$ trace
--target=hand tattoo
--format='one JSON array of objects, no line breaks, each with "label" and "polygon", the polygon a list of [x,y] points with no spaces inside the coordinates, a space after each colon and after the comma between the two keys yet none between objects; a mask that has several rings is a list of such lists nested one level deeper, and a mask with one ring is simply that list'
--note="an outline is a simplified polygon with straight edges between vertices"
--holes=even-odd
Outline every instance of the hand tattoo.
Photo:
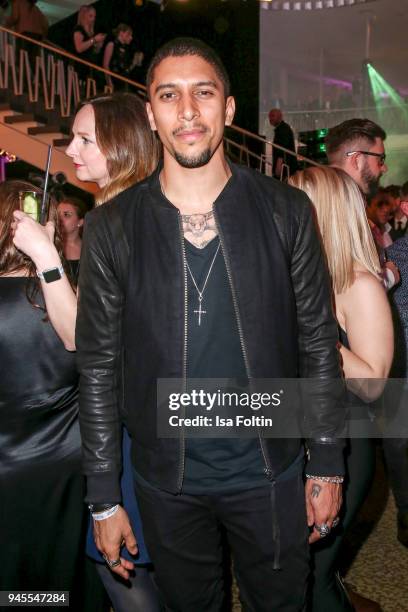
[{"label": "hand tattoo", "polygon": [[313,498],[317,498],[319,495],[322,488],[321,486],[317,484],[313,484],[312,488],[311,495]]}]

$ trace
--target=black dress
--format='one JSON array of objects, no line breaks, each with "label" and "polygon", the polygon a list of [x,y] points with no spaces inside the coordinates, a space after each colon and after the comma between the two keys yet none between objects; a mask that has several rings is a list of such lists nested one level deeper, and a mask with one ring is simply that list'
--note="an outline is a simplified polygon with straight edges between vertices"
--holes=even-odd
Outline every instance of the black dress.
[{"label": "black dress", "polygon": [[44,311],[33,307],[26,298],[26,284],[34,281],[19,277],[1,277],[0,282],[0,501],[0,590],[62,590],[71,592],[71,610],[83,610],[84,550],[85,507],[83,503],[84,485],[81,473],[80,438],[77,414],[78,378],[75,365],[75,354],[66,350],[49,322],[44,321]]},{"label": "black dress", "polygon": [[[83,38],[83,42],[86,42],[90,40],[95,36],[93,35],[89,35],[86,31],[81,25],[78,25],[74,28],[72,36],[73,53],[81,59],[94,64],[99,64],[100,51],[96,51],[94,45],[79,54],[75,48],[75,44],[73,40],[75,32],[80,32]],[[76,61],[74,68],[78,74],[78,78],[81,80],[86,80],[88,76],[90,77],[94,77],[94,70],[85,65]]]},{"label": "black dress", "polygon": [[70,276],[70,279],[76,288],[78,284],[79,269],[80,261],[79,259],[73,259],[71,260],[66,260],[66,264],[67,263]]},{"label": "black dress", "polygon": [[[311,547],[313,572],[311,612],[350,612],[354,610],[337,575],[344,537],[362,505],[367,495],[373,480],[375,471],[375,445],[373,439],[354,437],[347,440],[345,453],[346,475],[343,490],[343,502],[340,514],[340,525],[331,531],[329,536],[317,542]],[[367,418],[368,405],[348,390],[347,399],[351,416]],[[339,326],[339,333],[340,341],[346,348],[350,348],[346,332]],[[351,431],[353,426],[352,420],[350,425]]]}]

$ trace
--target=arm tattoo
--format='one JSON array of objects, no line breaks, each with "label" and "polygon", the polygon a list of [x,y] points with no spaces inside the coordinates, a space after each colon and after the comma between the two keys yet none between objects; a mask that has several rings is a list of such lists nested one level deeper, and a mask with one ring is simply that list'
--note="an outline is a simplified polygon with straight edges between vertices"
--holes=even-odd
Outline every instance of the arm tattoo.
[{"label": "arm tattoo", "polygon": [[312,497],[317,498],[319,495],[322,487],[321,486],[317,484],[313,484],[311,494]]}]

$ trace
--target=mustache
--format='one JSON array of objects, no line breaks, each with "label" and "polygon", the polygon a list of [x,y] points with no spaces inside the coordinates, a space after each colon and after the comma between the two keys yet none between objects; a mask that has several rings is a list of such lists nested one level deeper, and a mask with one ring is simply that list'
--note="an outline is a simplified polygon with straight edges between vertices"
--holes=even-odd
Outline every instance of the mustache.
[{"label": "mustache", "polygon": [[198,129],[204,132],[208,132],[208,128],[204,125],[200,123],[194,123],[194,124],[190,126],[190,125],[181,126],[172,131],[172,135],[175,136],[186,131],[190,131],[193,130]]}]

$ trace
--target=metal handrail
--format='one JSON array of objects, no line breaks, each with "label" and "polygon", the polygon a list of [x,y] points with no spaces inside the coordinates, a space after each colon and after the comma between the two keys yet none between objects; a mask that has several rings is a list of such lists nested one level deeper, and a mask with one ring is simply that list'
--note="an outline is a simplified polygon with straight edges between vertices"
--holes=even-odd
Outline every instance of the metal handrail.
[{"label": "metal handrail", "polygon": [[242,134],[242,135],[250,137],[258,141],[271,146],[292,156],[296,157],[298,161],[303,161],[312,165],[318,166],[322,165],[313,160],[297,153],[280,145],[276,144],[271,140],[253,133],[249,131],[234,124],[230,126],[237,132]]},{"label": "metal handrail", "polygon": [[[81,98],[81,90],[78,75],[73,66],[77,64],[85,66],[93,71],[110,77],[136,89],[137,94],[145,99],[147,91],[146,86],[81,58],[49,42],[42,42],[4,27],[0,27],[0,37],[3,33],[4,42],[0,49],[4,62],[4,72],[0,64],[0,89],[7,89],[9,82],[9,74],[11,70],[13,93],[17,96],[22,94],[24,89],[24,74],[26,78],[26,84],[29,101],[34,103],[39,101],[39,90],[42,86],[45,107],[48,111],[55,109],[55,97],[59,95],[60,103],[60,113],[62,117],[70,117],[72,108],[77,106]],[[319,165],[314,161],[258,135],[236,125],[232,123],[230,127],[237,141],[226,137],[225,141],[228,146],[238,148],[240,161],[249,165],[258,165],[259,171],[271,174],[273,149],[279,150],[311,165]],[[18,66],[19,70],[17,76],[15,48],[4,35],[11,36],[13,40],[20,39],[37,47],[42,50],[35,60],[33,83],[31,77],[30,60],[26,49],[21,48]],[[95,95],[97,91],[97,84],[92,75],[86,78],[85,99]],[[248,145],[249,139],[262,144],[263,153],[253,151]],[[112,87],[108,83],[104,87],[104,92],[112,92]],[[46,63],[45,51],[49,52]],[[237,142],[241,138],[243,142]]]},{"label": "metal handrail", "polygon": [[119,74],[106,69],[98,65],[83,59],[62,49],[62,48],[50,42],[45,43],[37,40],[4,27],[0,25],[0,32],[2,31],[15,37],[34,44],[66,58],[77,63],[84,65],[94,70],[95,69],[100,72],[133,86],[141,90],[146,93],[147,90],[145,85],[132,80]]}]

